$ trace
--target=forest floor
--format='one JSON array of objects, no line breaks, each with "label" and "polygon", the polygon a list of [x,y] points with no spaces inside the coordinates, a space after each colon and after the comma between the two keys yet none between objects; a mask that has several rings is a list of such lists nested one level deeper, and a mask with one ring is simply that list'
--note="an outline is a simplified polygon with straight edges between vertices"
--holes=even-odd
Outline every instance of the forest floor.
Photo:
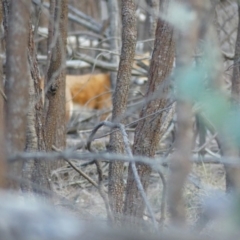
[{"label": "forest floor", "polygon": [[[64,198],[66,203],[66,206],[73,210],[73,212],[83,219],[90,220],[98,220],[105,221],[107,216],[104,202],[97,189],[87,180],[66,163],[66,165],[59,169],[53,172],[54,182],[53,186],[56,194]],[[225,188],[225,175],[223,166],[219,164],[199,163],[201,164],[193,164],[191,173],[186,184],[184,192],[185,203],[187,211],[187,218],[190,225],[194,224],[198,220],[201,210],[201,206],[205,199],[215,193],[224,192]],[[147,193],[149,199],[155,213],[156,219],[160,221],[161,215],[161,209],[163,185],[158,173],[153,171],[151,175],[149,187]],[[71,160],[72,163],[90,177],[97,183],[98,181],[98,176],[95,164],[89,164],[88,161]],[[87,137],[90,133],[87,131],[82,131],[78,137],[72,135],[68,135],[67,144],[69,146],[73,146],[79,143],[79,141],[86,141]],[[108,181],[108,162],[101,162],[101,166],[103,171],[103,184],[106,190],[107,189]],[[94,141],[93,146],[99,150],[103,150],[108,142],[108,136]],[[166,179],[167,178],[168,168],[164,165],[161,169]],[[127,162],[125,166],[124,176],[127,180]],[[147,213],[143,220],[149,220]],[[130,140],[133,141],[133,135],[130,133]],[[100,131],[99,135],[105,133]],[[166,217],[165,222],[167,222],[168,217]],[[81,152],[88,150],[79,150]],[[213,145],[215,144],[213,140]]]},{"label": "forest floor", "polygon": [[[66,201],[66,205],[74,210],[81,218],[98,220],[106,220],[106,211],[104,203],[97,189],[88,181],[81,176],[67,164],[53,172],[53,175],[55,180],[53,186],[57,195],[62,196]],[[188,223],[193,224],[199,219],[199,215],[201,211],[201,206],[205,199],[214,195],[216,196],[214,200],[218,200],[218,193],[222,194],[225,190],[225,172],[222,164],[212,164],[201,162],[203,163],[193,164],[191,172],[184,190],[184,196],[187,213]],[[237,7],[235,2],[226,7],[224,3],[220,4],[217,9],[217,14],[218,26],[221,42],[221,48],[227,52],[232,53],[235,47],[236,31],[232,30],[237,28],[237,19],[232,17],[237,14]],[[147,194],[150,201],[155,212],[156,218],[160,220],[161,214],[161,206],[163,185],[158,173],[153,171],[151,175],[149,188]],[[81,121],[81,131],[78,132],[78,136],[74,135],[68,135],[67,140],[67,146],[73,146],[80,142],[85,142],[91,131],[94,125],[94,121],[89,123],[87,116],[85,121]],[[87,161],[82,161],[72,160],[73,164],[84,172],[96,182],[98,182],[98,176],[95,164],[87,164]],[[226,89],[231,92],[231,82],[232,68],[228,67],[233,65],[233,61],[224,61],[224,80],[226,85]],[[93,146],[99,150],[104,150],[109,140],[108,136],[95,141]],[[103,183],[106,189],[108,184],[108,163],[101,162],[103,171],[104,179]],[[217,154],[216,144],[213,140],[209,148],[213,154]],[[161,168],[165,178],[167,177],[168,169],[166,166]],[[124,174],[125,179],[127,179],[127,163]],[[227,40],[225,39],[226,29],[228,32],[227,36],[231,37]],[[133,134],[131,133],[129,137],[131,142],[133,142]],[[146,214],[143,220],[149,220]],[[215,150],[211,150],[212,145]],[[105,134],[103,132],[98,135]],[[135,118],[137,120],[138,114]]]}]

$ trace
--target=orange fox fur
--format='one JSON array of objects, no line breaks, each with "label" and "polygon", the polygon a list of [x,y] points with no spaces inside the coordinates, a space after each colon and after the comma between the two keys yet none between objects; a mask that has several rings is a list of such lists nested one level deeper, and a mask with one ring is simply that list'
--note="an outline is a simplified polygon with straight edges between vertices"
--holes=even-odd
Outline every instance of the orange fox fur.
[{"label": "orange fox fur", "polygon": [[[88,74],[86,75],[66,75],[66,86],[65,90],[66,102],[66,123],[70,120],[73,110],[74,106],[78,107],[84,107],[92,109],[102,109],[111,107],[111,103],[110,80],[110,74]],[[43,103],[45,99],[44,92],[44,78],[40,78],[40,87],[43,93],[42,97]]]},{"label": "orange fox fur", "polygon": [[[102,109],[111,107],[111,96],[110,73],[101,73],[99,74],[73,75],[66,75],[66,87],[65,91],[66,97],[66,121],[67,123],[70,119],[73,111],[73,107],[84,107],[92,109]],[[149,53],[147,53],[142,55],[136,56],[136,59],[141,59],[144,57],[149,57]],[[147,65],[149,65],[149,58],[142,61]],[[133,68],[138,68],[137,61],[134,61]],[[44,81],[41,82],[44,84]]]},{"label": "orange fox fur", "polygon": [[70,119],[72,114],[73,108],[72,96],[70,91],[69,87],[66,86],[65,91],[66,107],[66,114],[65,118],[66,120],[66,124]]},{"label": "orange fox fur", "polygon": [[71,75],[67,75],[66,78],[66,118],[70,119],[73,105],[80,107],[86,107],[92,109],[102,109],[111,107],[111,96],[110,75],[108,72],[107,74],[101,73],[102,74]]}]

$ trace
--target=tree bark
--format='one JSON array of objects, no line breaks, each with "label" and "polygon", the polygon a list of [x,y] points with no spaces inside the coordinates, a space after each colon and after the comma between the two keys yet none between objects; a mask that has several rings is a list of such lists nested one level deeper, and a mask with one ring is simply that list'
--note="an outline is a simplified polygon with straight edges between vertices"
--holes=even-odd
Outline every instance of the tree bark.
[{"label": "tree bark", "polygon": [[[28,57],[30,69],[29,86],[29,108],[27,118],[28,118],[27,125],[26,151],[45,151],[45,143],[43,133],[43,104],[41,84],[42,79],[40,77],[36,55],[35,47],[34,42],[34,35],[31,29],[29,34],[28,51]],[[48,166],[46,160],[32,159],[30,160],[25,160],[23,166],[23,179],[26,180],[22,185],[22,189],[29,192],[42,193],[47,192],[42,190],[50,190],[50,185],[49,181],[50,177],[48,170]],[[31,28],[31,24],[29,27]]]},{"label": "tree bark", "polygon": [[9,12],[9,7],[10,3],[9,1],[11,0],[2,0],[3,11],[4,15],[3,20],[3,25],[5,33],[4,36],[5,36],[5,40],[6,40],[7,32],[8,32],[8,28]]},{"label": "tree bark", "polygon": [[[135,5],[134,0],[126,0],[122,2],[122,22],[123,26],[122,31],[122,46],[119,66],[119,70],[117,75],[117,79],[116,86],[113,96],[113,105],[112,122],[123,122],[124,115],[126,108],[130,82],[131,76],[131,70],[134,58],[135,53],[136,39],[136,28]],[[122,214],[123,206],[123,195],[124,191],[123,174],[123,164],[115,161],[110,163],[109,170],[109,197],[111,208],[114,214],[117,223],[120,219],[120,214]],[[109,151],[117,153],[124,153],[124,145],[122,136],[120,132],[118,131],[111,134],[110,138]]]},{"label": "tree bark", "polygon": [[[159,17],[159,1],[157,0],[146,0],[146,1],[148,7],[147,12],[147,18],[145,24],[147,30],[148,28],[148,32],[146,31],[148,33],[147,38],[151,38],[149,39],[155,38],[156,27],[157,25],[157,21]],[[152,52],[153,50],[154,45],[154,41],[150,41],[144,45],[145,47],[144,46],[145,51],[149,51]]]},{"label": "tree bark", "polygon": [[[46,146],[47,151],[51,151],[53,145],[61,149],[65,147],[66,126],[65,121],[65,108],[61,106],[65,106],[65,56],[66,48],[67,26],[67,13],[68,11],[67,0],[56,0],[53,23],[54,23],[52,41],[50,42],[48,51],[51,51],[50,62],[47,74],[47,83],[50,88],[48,89],[47,96],[48,102],[46,124],[45,128]],[[49,163],[49,171],[58,167],[62,165],[63,161],[59,160],[60,161]]]},{"label": "tree bark", "polygon": [[[240,107],[240,68],[239,64],[240,54],[240,4],[238,4],[238,20],[237,37],[235,47],[234,65],[232,79],[232,102],[234,109],[234,111],[238,112]],[[225,164],[226,178],[226,188],[227,192],[229,192],[233,191],[238,193],[239,195],[240,191],[240,170],[239,163],[235,166],[231,166],[231,164]],[[223,146],[223,155],[227,157],[230,157],[238,159],[240,153],[239,144],[236,143],[236,140],[227,133],[225,134],[229,135],[224,137],[228,139],[224,139]]]},{"label": "tree bark", "polygon": [[[111,19],[110,24],[110,37],[111,35],[110,43],[111,51],[118,52],[119,48],[119,41],[120,43],[119,36],[120,38],[119,29],[120,23],[119,18],[119,14],[118,1],[116,0],[108,0],[108,5],[109,19]],[[114,90],[116,85],[117,73],[113,72],[111,72],[111,84],[112,90]],[[110,62],[118,64],[119,60],[119,56],[117,55],[113,55],[112,53]]]},{"label": "tree bark", "polygon": [[[150,67],[148,79],[148,89],[145,97],[146,101],[153,96],[157,96],[152,100],[147,102],[141,111],[140,118],[145,118],[139,122],[137,126],[134,140],[133,151],[134,155],[141,155],[151,157],[155,155],[156,148],[163,133],[161,130],[161,126],[163,122],[163,114],[158,113],[153,117],[147,117],[150,115],[166,107],[167,101],[168,84],[167,78],[172,69],[174,57],[174,51],[173,30],[170,24],[161,19],[158,19],[156,31],[156,36],[151,64]],[[131,166],[129,168],[126,192],[126,196],[124,210],[124,214],[134,217],[132,220],[136,219],[136,217],[142,219],[145,206],[137,187],[136,181],[135,181]],[[147,190],[151,169],[149,166],[142,164],[137,164],[138,172],[145,191]],[[162,87],[162,91],[158,90]],[[167,11],[166,7],[165,11]]]},{"label": "tree bark", "polygon": [[[0,60],[0,188],[1,188],[5,187],[6,181],[5,177],[6,177],[7,166],[6,165],[6,156],[5,137],[5,129],[4,124],[5,126],[4,117],[5,116],[4,109],[4,105],[6,100],[4,91],[3,76],[3,62],[1,57]],[[3,54],[3,39],[4,35],[2,27],[0,30],[0,54]],[[3,5],[1,1],[0,6],[0,24],[2,24],[3,20]]]},{"label": "tree bark", "polygon": [[[177,88],[177,102],[176,106],[177,122],[177,127],[175,145],[176,149],[171,157],[169,167],[170,169],[167,182],[168,186],[168,193],[167,200],[171,221],[173,224],[180,225],[185,225],[185,210],[183,196],[183,188],[188,175],[191,169],[191,163],[190,159],[193,142],[193,123],[192,104],[191,99],[189,99],[183,94],[179,88]],[[205,39],[208,27],[206,20],[208,19],[210,13],[209,8],[210,4],[206,2],[194,0],[179,0],[175,2],[182,5],[181,6],[186,12],[186,14],[194,14],[196,17],[190,21],[185,23],[188,24],[183,28],[179,28],[177,38],[176,74],[177,78],[176,80],[181,86],[181,81],[187,77],[191,77],[188,72],[192,67],[192,59],[194,51],[198,46],[200,39]]]},{"label": "tree bark", "polygon": [[[12,1],[9,8],[8,30],[6,46],[6,82],[5,86],[7,98],[6,107],[6,125],[7,147],[8,154],[18,151],[24,151],[26,140],[26,128],[28,105],[28,70],[29,72],[27,54],[28,32],[29,30],[28,23],[30,15],[31,0],[23,0],[21,1]],[[22,169],[22,161],[18,161],[9,165],[11,177],[12,176],[20,177]],[[18,188],[20,184],[16,181],[11,181],[10,186]]]}]

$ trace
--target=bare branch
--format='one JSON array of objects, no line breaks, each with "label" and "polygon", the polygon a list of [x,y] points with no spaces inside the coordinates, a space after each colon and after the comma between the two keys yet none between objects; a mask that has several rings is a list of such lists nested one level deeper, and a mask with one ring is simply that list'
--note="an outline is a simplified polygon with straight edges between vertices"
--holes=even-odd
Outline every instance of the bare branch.
[{"label": "bare branch", "polygon": [[[89,137],[88,141],[87,142],[87,147],[90,151],[91,147],[91,142],[98,129],[103,126],[107,126],[113,129],[114,128],[118,128],[121,132],[122,135],[126,153],[132,158],[133,157],[127,134],[125,130],[124,125],[120,123],[114,123],[106,121],[99,123],[93,130]],[[145,192],[140,179],[138,173],[135,162],[131,162],[131,166],[134,174],[135,180],[136,180],[139,191],[145,203],[150,215],[154,225],[157,230],[157,224],[156,220],[154,216],[154,213],[149,203]]]},{"label": "bare branch", "polygon": [[[88,181],[95,187],[98,189],[99,186],[98,185],[94,180],[82,171],[80,170],[82,169],[78,169],[75,165],[71,163],[71,161],[66,158],[63,159],[75,170],[75,171],[79,173],[79,175],[86,179]],[[52,146],[52,149],[57,152],[61,152],[62,151],[54,146]]]},{"label": "bare branch", "polygon": [[78,17],[73,15],[74,14],[68,13],[68,16],[69,20],[74,21],[74,22],[79,24],[92,31],[98,34],[102,33],[101,32],[101,28],[84,19],[82,19]]},{"label": "bare branch", "polygon": [[161,179],[163,187],[162,194],[161,206],[160,210],[161,212],[160,225],[162,225],[163,226],[165,218],[166,206],[167,189],[167,184],[164,176],[162,172],[160,171],[158,171],[158,173]]},{"label": "bare branch", "polygon": [[94,25],[100,29],[101,29],[102,26],[98,22],[88,15],[84,13],[78,9],[74,7],[69,4],[68,7],[70,11],[71,11],[79,17],[85,20],[89,23],[93,25]]},{"label": "bare branch", "polygon": [[[96,66],[96,67],[111,71],[118,71],[118,66],[117,64],[113,64],[105,62],[106,61],[97,60],[94,58],[87,56],[89,55],[81,54],[77,54],[77,56],[79,59],[88,63]],[[145,72],[144,70],[139,72],[139,70],[137,71],[133,69],[132,71],[132,75],[135,76],[146,76],[147,74],[146,70]],[[104,51],[108,52],[110,51],[106,50]],[[113,53],[116,54],[118,55],[118,53]],[[112,53],[114,52],[109,52]]]}]

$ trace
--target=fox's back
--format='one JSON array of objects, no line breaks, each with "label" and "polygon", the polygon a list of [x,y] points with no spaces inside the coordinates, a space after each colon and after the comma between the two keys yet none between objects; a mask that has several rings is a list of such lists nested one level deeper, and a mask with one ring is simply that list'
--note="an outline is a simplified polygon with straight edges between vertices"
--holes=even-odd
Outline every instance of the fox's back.
[{"label": "fox's back", "polygon": [[85,75],[67,75],[66,78],[66,87],[69,88],[72,96],[72,100],[74,104],[76,104],[90,108],[95,109],[101,109],[105,107],[109,107],[109,102],[111,101],[110,82],[110,75],[108,74],[98,74],[90,75],[92,74],[89,74]]}]

